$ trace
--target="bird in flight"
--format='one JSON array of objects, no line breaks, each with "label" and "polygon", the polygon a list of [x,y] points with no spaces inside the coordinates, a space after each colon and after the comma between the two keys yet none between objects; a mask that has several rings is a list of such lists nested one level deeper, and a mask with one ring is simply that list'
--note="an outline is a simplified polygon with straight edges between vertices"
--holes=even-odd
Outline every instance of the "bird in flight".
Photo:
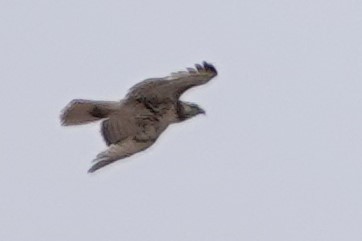
[{"label": "bird in flight", "polygon": [[185,102],[180,100],[180,96],[187,90],[193,87],[205,84],[218,74],[213,65],[204,61],[201,65],[196,63],[195,68],[187,68],[187,70],[174,73],[162,78],[155,78],[147,79],[137,84],[131,88],[125,98],[120,101],[102,101],[79,99],[72,100],[63,110],[60,117],[62,126],[80,125],[102,120],[101,127],[101,133],[108,148],[104,151],[99,153],[93,161],[93,165],[88,172],[92,173],[107,165],[142,151],[150,147],[170,124],[181,122],[200,114],[205,114],[205,111],[195,103]]}]

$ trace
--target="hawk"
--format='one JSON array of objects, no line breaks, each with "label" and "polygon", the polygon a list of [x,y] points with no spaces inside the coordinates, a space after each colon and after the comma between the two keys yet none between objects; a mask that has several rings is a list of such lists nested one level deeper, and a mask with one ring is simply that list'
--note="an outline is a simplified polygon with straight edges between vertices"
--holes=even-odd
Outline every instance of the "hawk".
[{"label": "hawk", "polygon": [[98,154],[93,161],[94,163],[88,172],[92,173],[105,166],[121,159],[125,158],[142,151],[153,145],[164,130],[171,124],[181,122],[200,114],[205,114],[204,110],[196,104],[182,101],[179,98],[185,91],[193,87],[205,84],[218,74],[213,65],[204,61],[202,65],[196,63],[195,68],[187,68],[187,70],[174,73],[162,78],[155,78],[147,79],[133,86],[129,91],[125,98],[120,101],[102,101],[78,99],[72,100],[63,110],[60,117],[62,126],[80,125],[102,120],[101,127],[101,133],[108,148],[104,151]]}]

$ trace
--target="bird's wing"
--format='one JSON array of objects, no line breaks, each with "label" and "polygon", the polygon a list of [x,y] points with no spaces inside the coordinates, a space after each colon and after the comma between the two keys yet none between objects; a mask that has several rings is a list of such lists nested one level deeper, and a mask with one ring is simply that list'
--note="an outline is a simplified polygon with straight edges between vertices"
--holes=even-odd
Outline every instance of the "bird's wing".
[{"label": "bird's wing", "polygon": [[61,124],[66,126],[71,125],[77,125],[84,124],[106,118],[111,114],[118,110],[121,106],[121,102],[109,101],[99,101],[79,99],[75,99],[70,102],[62,111],[60,116]]},{"label": "bird's wing", "polygon": [[187,71],[183,71],[177,72],[163,78],[148,79],[141,82],[132,87],[127,95],[127,99],[157,98],[159,99],[170,98],[174,100],[178,99],[182,93],[183,93],[189,88],[207,83],[210,80],[217,75],[216,68],[212,65],[204,61],[202,65],[196,64],[194,68],[187,68]]},{"label": "bird's wing", "polygon": [[110,116],[110,117],[102,122],[101,127],[101,133],[105,142],[106,142],[107,146],[109,146],[112,144],[116,144],[125,139],[129,136],[133,134],[132,132],[135,127],[134,123],[132,123],[132,121],[128,116],[123,113],[120,112]]},{"label": "bird's wing", "polygon": [[110,145],[108,149],[98,154],[94,160],[93,161],[95,164],[87,171],[90,173],[94,172],[101,168],[114,162],[122,159],[144,150],[151,146],[154,142],[153,140],[145,141],[141,141],[136,139],[132,137],[129,137],[121,142],[114,144]]},{"label": "bird's wing", "polygon": [[108,146],[108,149],[98,154],[94,161],[95,163],[88,172],[93,172],[109,164],[132,155],[136,153],[144,150],[151,146],[157,139],[164,129],[158,119],[152,115],[146,114],[134,106],[137,116],[132,112],[130,113],[125,107],[125,110],[112,115],[102,123],[102,134]]}]

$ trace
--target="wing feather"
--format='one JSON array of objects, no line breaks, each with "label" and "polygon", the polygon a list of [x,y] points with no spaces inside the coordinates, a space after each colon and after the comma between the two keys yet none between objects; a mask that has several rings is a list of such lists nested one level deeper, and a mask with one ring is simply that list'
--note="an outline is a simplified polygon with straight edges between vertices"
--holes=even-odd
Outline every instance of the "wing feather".
[{"label": "wing feather", "polygon": [[101,124],[101,133],[104,140],[108,146],[112,144],[116,144],[122,141],[128,137],[133,136],[142,131],[142,123],[153,126],[155,123],[153,122],[151,123],[143,118],[138,116],[143,116],[145,111],[147,112],[143,106],[132,103],[128,105],[123,106],[121,110],[111,115],[105,120]]},{"label": "wing feather", "polygon": [[107,145],[115,144],[121,141],[127,137],[130,130],[126,129],[129,128],[122,117],[118,115],[116,116],[112,116],[108,119],[103,121],[101,125],[101,133]]},{"label": "wing feather", "polygon": [[161,78],[148,79],[139,83],[132,87],[126,97],[130,99],[147,98],[170,98],[174,100],[178,99],[185,91],[192,87],[204,84],[210,80],[217,75],[216,69],[213,65],[203,61],[203,65],[197,64],[196,63],[195,68],[187,68],[187,71],[182,71],[171,73],[171,75]]},{"label": "wing feather", "polygon": [[93,165],[88,171],[90,173],[97,171],[97,170],[114,162],[130,156],[136,153],[144,150],[151,146],[151,145],[155,142],[151,140],[147,142],[140,142],[133,138],[127,138],[127,139],[121,142],[122,143],[114,144],[110,145],[108,149],[98,154],[94,160],[93,159],[94,164]]}]

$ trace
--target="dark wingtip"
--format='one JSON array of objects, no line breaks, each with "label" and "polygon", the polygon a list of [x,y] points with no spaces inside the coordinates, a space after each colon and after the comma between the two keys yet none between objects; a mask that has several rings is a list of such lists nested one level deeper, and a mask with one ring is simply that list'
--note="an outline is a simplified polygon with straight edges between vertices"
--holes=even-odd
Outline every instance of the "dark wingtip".
[{"label": "dark wingtip", "polygon": [[195,66],[197,70],[198,71],[202,71],[203,70],[203,66],[202,66],[199,64],[195,64]]},{"label": "dark wingtip", "polygon": [[101,168],[102,166],[99,165],[99,163],[95,163],[95,164],[91,166],[91,168],[86,172],[90,174],[91,173],[93,173]]},{"label": "dark wingtip", "polygon": [[216,75],[218,74],[216,68],[211,64],[205,61],[203,61],[203,65],[204,69],[213,73]]},{"label": "dark wingtip", "polygon": [[116,161],[116,160],[111,159],[113,160],[102,160],[97,162],[93,165],[91,167],[88,171],[88,173],[93,173],[106,166]]}]

